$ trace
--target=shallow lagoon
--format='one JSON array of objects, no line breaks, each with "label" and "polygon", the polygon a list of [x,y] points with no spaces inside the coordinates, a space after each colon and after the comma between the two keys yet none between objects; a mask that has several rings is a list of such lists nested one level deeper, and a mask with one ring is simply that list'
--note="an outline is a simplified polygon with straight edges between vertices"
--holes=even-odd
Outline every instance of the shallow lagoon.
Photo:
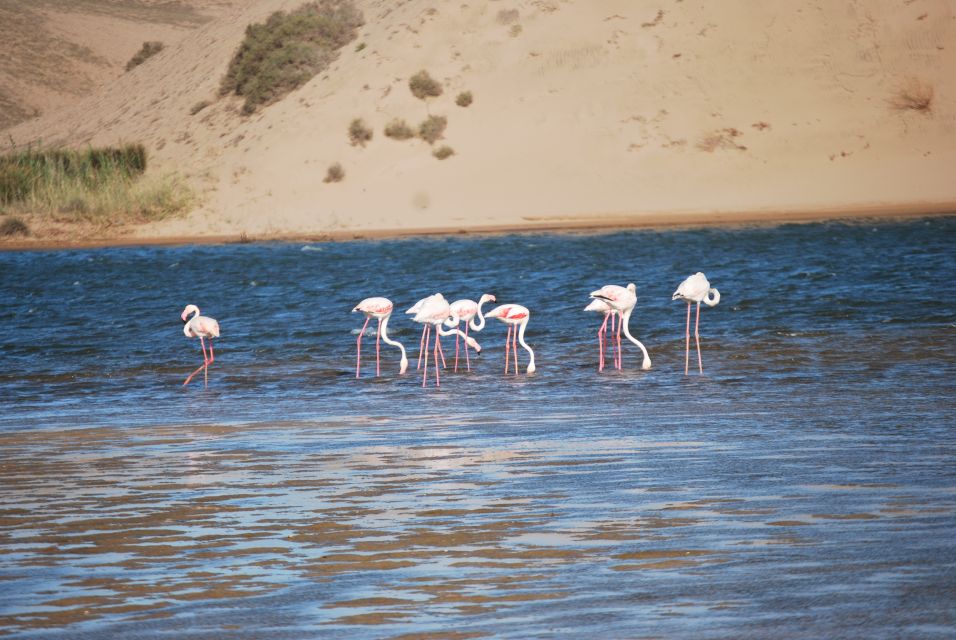
[{"label": "shallow lagoon", "polygon": [[[414,239],[375,242],[254,244],[0,254],[0,409],[0,629],[24,637],[160,637],[394,637],[434,633],[441,637],[641,636],[748,637],[951,637],[956,631],[956,460],[953,428],[956,313],[948,292],[956,274],[956,217],[893,223],[815,224],[752,228]],[[348,311],[364,296],[388,295],[400,311],[436,289],[452,299],[490,293],[533,310],[526,339],[536,349],[538,373],[503,377],[504,325],[493,321],[477,337],[484,347],[469,373],[444,373],[441,390],[423,389],[415,368],[419,330],[404,314],[393,315],[389,332],[409,348],[410,372],[399,377],[397,352],[382,345],[382,377],[354,379],[355,336],[364,319]],[[640,351],[625,343],[625,370],[597,373],[597,316],[581,312],[592,289],[635,281],[639,299],[630,330],[647,345],[655,366],[640,372]],[[700,312],[705,375],[683,376],[684,305],[669,300],[679,281],[700,268],[722,293],[720,306]],[[184,339],[178,313],[191,301],[223,325],[208,386],[180,383],[201,360],[197,342]],[[374,371],[374,338],[365,342],[366,376]]]}]

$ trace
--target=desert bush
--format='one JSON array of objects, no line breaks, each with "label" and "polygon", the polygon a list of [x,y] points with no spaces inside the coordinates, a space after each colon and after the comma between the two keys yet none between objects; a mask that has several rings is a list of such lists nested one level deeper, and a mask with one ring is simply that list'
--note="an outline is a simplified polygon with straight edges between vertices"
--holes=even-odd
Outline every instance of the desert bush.
[{"label": "desert bush", "polygon": [[191,107],[190,111],[190,115],[195,115],[211,104],[211,102],[207,100],[203,100],[196,103]]},{"label": "desert bush", "polygon": [[466,91],[458,94],[456,98],[456,104],[461,107],[467,107],[471,105],[473,101],[473,96],[470,91]]},{"label": "desert bush", "polygon": [[387,137],[399,140],[405,140],[415,137],[415,132],[403,119],[394,119],[385,127],[384,132]]},{"label": "desert bush", "polygon": [[324,182],[329,183],[342,181],[346,175],[340,163],[336,162],[328,167],[326,177],[324,178]]},{"label": "desert bush", "polygon": [[22,211],[99,222],[123,222],[153,220],[185,210],[192,201],[191,191],[185,183],[173,176],[144,178],[147,160],[144,145],[133,144],[120,147],[90,148],[82,151],[65,149],[27,150],[0,156],[0,210],[5,212]]},{"label": "desert bush", "polygon": [[933,86],[916,79],[908,79],[889,100],[890,106],[895,110],[903,112],[908,111],[915,111],[923,113],[928,113],[932,111],[932,105],[935,92]]},{"label": "desert bush", "polygon": [[409,83],[409,87],[412,94],[419,99],[424,100],[430,97],[437,97],[441,95],[443,91],[441,83],[431,77],[429,73],[425,70],[421,70],[410,78]]},{"label": "desert bush", "polygon": [[160,52],[164,48],[164,44],[159,41],[147,41],[143,43],[142,48],[126,63],[126,71],[129,71],[144,62],[149,58]]},{"label": "desert bush", "polygon": [[453,149],[447,145],[443,145],[433,151],[433,155],[440,160],[443,160],[451,156],[455,153]]},{"label": "desert bush", "polygon": [[447,118],[443,116],[437,116],[431,115],[419,125],[419,137],[431,144],[442,138],[445,129],[447,125]]},{"label": "desert bush", "polygon": [[702,151],[711,153],[718,149],[733,149],[743,151],[748,147],[739,144],[734,140],[744,134],[736,128],[729,127],[706,134],[697,143],[697,148]]},{"label": "desert bush", "polygon": [[353,146],[360,146],[364,147],[366,143],[372,139],[373,135],[373,130],[366,125],[362,119],[356,118],[351,123],[349,127],[349,137],[350,141]]},{"label": "desert bush", "polygon": [[253,113],[258,106],[274,102],[300,86],[326,68],[337,56],[340,49],[356,38],[358,28],[363,24],[362,14],[350,0],[317,0],[288,13],[276,11],[263,23],[249,25],[242,43],[232,58],[220,89],[222,95],[233,93],[245,98],[243,113]]},{"label": "desert bush", "polygon": [[0,225],[0,237],[21,236],[29,235],[29,227],[23,220],[17,217],[8,217]]}]

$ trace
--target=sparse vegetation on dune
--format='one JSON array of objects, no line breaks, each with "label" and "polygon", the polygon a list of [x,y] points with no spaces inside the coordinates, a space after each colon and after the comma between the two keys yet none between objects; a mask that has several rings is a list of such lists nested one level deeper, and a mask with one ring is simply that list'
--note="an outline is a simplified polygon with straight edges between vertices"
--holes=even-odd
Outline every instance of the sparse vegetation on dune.
[{"label": "sparse vegetation on dune", "polygon": [[465,91],[458,94],[456,98],[456,104],[461,107],[467,107],[471,105],[473,101],[473,94],[469,91]]},{"label": "sparse vegetation on dune", "polygon": [[453,149],[450,146],[444,145],[433,151],[433,156],[439,159],[439,160],[443,160],[451,156],[455,153]]},{"label": "sparse vegetation on dune", "polygon": [[932,106],[935,93],[934,87],[915,78],[911,78],[905,82],[889,100],[890,107],[899,112],[914,111],[921,113],[928,113],[932,112]]},{"label": "sparse vegetation on dune", "polygon": [[385,127],[384,132],[387,137],[398,140],[406,140],[415,137],[415,131],[409,126],[405,120],[399,119],[394,119]]},{"label": "sparse vegetation on dune", "polygon": [[445,129],[447,125],[447,118],[443,116],[439,116],[431,115],[419,125],[419,137],[431,144],[442,138]]},{"label": "sparse vegetation on dune", "polygon": [[345,172],[340,163],[335,162],[328,167],[326,176],[323,182],[328,183],[339,182],[343,180],[345,176]]},{"label": "sparse vegetation on dune", "polygon": [[373,138],[373,130],[365,124],[365,123],[360,117],[352,120],[349,129],[349,137],[350,141],[353,146],[360,146],[364,147],[367,142]]},{"label": "sparse vegetation on dune", "polygon": [[358,29],[363,23],[362,14],[350,0],[318,0],[304,5],[288,13],[279,11],[272,14],[265,23],[248,25],[245,38],[233,57],[220,89],[222,95],[235,94],[246,98],[242,110],[247,114],[253,113],[258,106],[272,103],[305,83],[328,66],[337,56],[340,49],[356,38]]},{"label": "sparse vegetation on dune", "polygon": [[10,217],[4,219],[2,223],[0,223],[0,237],[26,236],[29,235],[29,227],[23,220],[17,217]]},{"label": "sparse vegetation on dune", "polygon": [[424,100],[430,97],[437,97],[443,94],[442,84],[430,76],[426,70],[422,70],[411,77],[409,81],[409,87],[412,94],[417,98]]},{"label": "sparse vegetation on dune", "polygon": [[142,145],[128,145],[121,147],[93,148],[81,151],[65,149],[38,150],[32,149],[0,156],[0,210],[4,213],[25,213],[49,216],[59,221],[104,224],[151,221],[184,211],[192,202],[191,191],[182,180],[174,176],[145,178],[146,152]]},{"label": "sparse vegetation on dune", "polygon": [[126,71],[129,71],[141,64],[164,49],[164,44],[159,41],[148,41],[143,43],[141,48],[126,64]]}]

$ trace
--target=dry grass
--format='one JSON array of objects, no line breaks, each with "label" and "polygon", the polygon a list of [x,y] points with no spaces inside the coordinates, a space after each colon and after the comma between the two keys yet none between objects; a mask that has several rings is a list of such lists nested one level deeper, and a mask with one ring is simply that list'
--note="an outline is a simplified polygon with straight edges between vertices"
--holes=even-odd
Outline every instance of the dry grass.
[{"label": "dry grass", "polygon": [[326,183],[341,182],[345,176],[345,172],[341,164],[336,162],[328,167],[326,176],[323,181]]},{"label": "dry grass", "polygon": [[353,146],[360,146],[364,147],[366,143],[372,140],[373,136],[373,130],[365,124],[361,118],[352,119],[348,132],[350,141]]},{"label": "dry grass", "polygon": [[744,134],[736,128],[731,127],[718,130],[710,133],[702,137],[696,145],[699,150],[706,152],[711,153],[718,149],[727,149],[744,151],[748,148],[737,143],[735,139]]},{"label": "dry grass", "polygon": [[23,220],[17,217],[8,217],[0,225],[0,237],[25,236],[29,236],[29,227]]},{"label": "dry grass", "polygon": [[439,160],[443,160],[455,154],[454,150],[450,146],[444,145],[433,151],[433,156],[439,159]]},{"label": "dry grass", "polygon": [[419,125],[419,137],[431,144],[442,138],[445,129],[447,125],[447,118],[443,116],[437,116],[431,115]]},{"label": "dry grass", "polygon": [[210,100],[203,100],[196,103],[191,107],[190,111],[190,115],[195,115],[211,104]]},{"label": "dry grass", "polygon": [[914,78],[911,78],[904,83],[888,101],[890,106],[894,110],[902,112],[913,111],[926,114],[931,113],[935,93],[934,86]]},{"label": "dry grass", "polygon": [[470,106],[473,102],[473,94],[469,91],[465,91],[458,94],[456,98],[456,104],[461,107],[466,107]]},{"label": "dry grass", "polygon": [[146,61],[146,60],[162,51],[164,47],[163,43],[159,41],[147,41],[143,43],[142,47],[126,64],[126,71],[129,71]]},{"label": "dry grass", "polygon": [[442,85],[436,80],[425,70],[421,70],[410,78],[409,83],[409,87],[412,94],[423,101],[430,97],[437,97],[441,95],[443,91]]},{"label": "dry grass", "polygon": [[384,133],[387,137],[398,140],[406,140],[415,137],[416,133],[407,123],[405,120],[399,119],[394,119],[384,128]]}]

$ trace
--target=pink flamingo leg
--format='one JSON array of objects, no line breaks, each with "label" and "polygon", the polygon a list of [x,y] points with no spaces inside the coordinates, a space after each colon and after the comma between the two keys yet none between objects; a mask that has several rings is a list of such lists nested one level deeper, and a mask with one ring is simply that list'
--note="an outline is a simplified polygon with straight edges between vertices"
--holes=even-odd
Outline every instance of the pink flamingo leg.
[{"label": "pink flamingo leg", "polygon": [[702,361],[700,348],[699,337],[699,320],[700,304],[698,301],[697,305],[697,309],[695,327],[695,339],[697,351],[699,365],[699,369],[701,374],[703,373],[702,365]]},{"label": "pink flamingo leg", "polygon": [[517,339],[518,329],[516,325],[512,334],[512,351],[514,362],[515,375],[518,375],[519,372],[518,367],[518,361],[517,348],[518,350]]},{"label": "pink flamingo leg", "polygon": [[380,376],[380,345],[381,323],[381,319],[379,319],[377,328],[376,337],[376,377]]},{"label": "pink flamingo leg", "polygon": [[[466,341],[464,349],[466,358],[466,368],[470,373],[470,363],[469,358],[468,345]],[[466,338],[468,335],[469,326],[466,322],[465,328],[465,332]]]},{"label": "pink flamingo leg", "polygon": [[[436,383],[436,387],[440,389],[440,369],[438,365],[438,355],[441,351],[440,346],[440,334],[438,331],[438,327],[436,327],[436,336],[435,349],[436,353],[433,359],[435,365]],[[442,355],[442,365],[444,368],[444,359]]]},{"label": "pink flamingo leg", "polygon": [[436,343],[438,354],[441,356],[442,368],[447,368],[441,344],[441,336],[438,331],[438,327],[436,327]]},{"label": "pink flamingo leg", "polygon": [[200,335],[201,344],[203,355],[204,364],[198,368],[187,377],[182,386],[186,386],[197,373],[206,369],[209,361],[206,354],[204,342],[202,337]]},{"label": "pink flamingo leg", "polygon": [[505,369],[505,374],[508,374],[509,364],[510,349],[512,328],[509,324],[506,340],[506,346]]},{"label": "pink flamingo leg", "polygon": [[615,365],[618,370],[622,369],[622,354],[620,332],[621,334],[622,317],[616,317],[616,329],[614,334],[615,344]]},{"label": "pink flamingo leg", "polygon": [[429,325],[426,325],[423,332],[424,348],[423,347],[424,359],[423,382],[422,384],[423,388],[426,386],[427,380],[427,363],[428,357],[429,331]]},{"label": "pink flamingo leg", "polygon": [[[456,332],[456,345],[455,360],[455,364],[454,371],[456,372],[458,371],[459,349],[459,343],[460,337]],[[466,347],[467,350],[467,344]],[[467,324],[466,327],[467,329]]]},{"label": "pink flamingo leg", "polygon": [[358,335],[357,340],[357,357],[356,374],[356,378],[360,378],[360,367],[361,345],[361,341],[368,323],[369,323],[370,317],[366,317],[366,320],[364,324],[362,329]]},{"label": "pink flamingo leg", "polygon": [[689,341],[690,337],[689,328],[690,322],[691,304],[692,303],[688,302],[687,311],[687,318],[685,334],[686,341],[685,342],[686,346],[685,351],[685,375],[688,375],[689,371]]},{"label": "pink flamingo leg", "polygon": [[417,369],[421,370],[422,359],[422,355],[425,345],[426,333],[428,329],[428,325],[425,325],[423,328],[420,345],[420,348],[418,360]]},{"label": "pink flamingo leg", "polygon": [[599,372],[603,371],[605,364],[604,354],[605,344],[604,336],[610,315],[610,313],[605,313],[604,320],[597,334],[599,343]]}]

